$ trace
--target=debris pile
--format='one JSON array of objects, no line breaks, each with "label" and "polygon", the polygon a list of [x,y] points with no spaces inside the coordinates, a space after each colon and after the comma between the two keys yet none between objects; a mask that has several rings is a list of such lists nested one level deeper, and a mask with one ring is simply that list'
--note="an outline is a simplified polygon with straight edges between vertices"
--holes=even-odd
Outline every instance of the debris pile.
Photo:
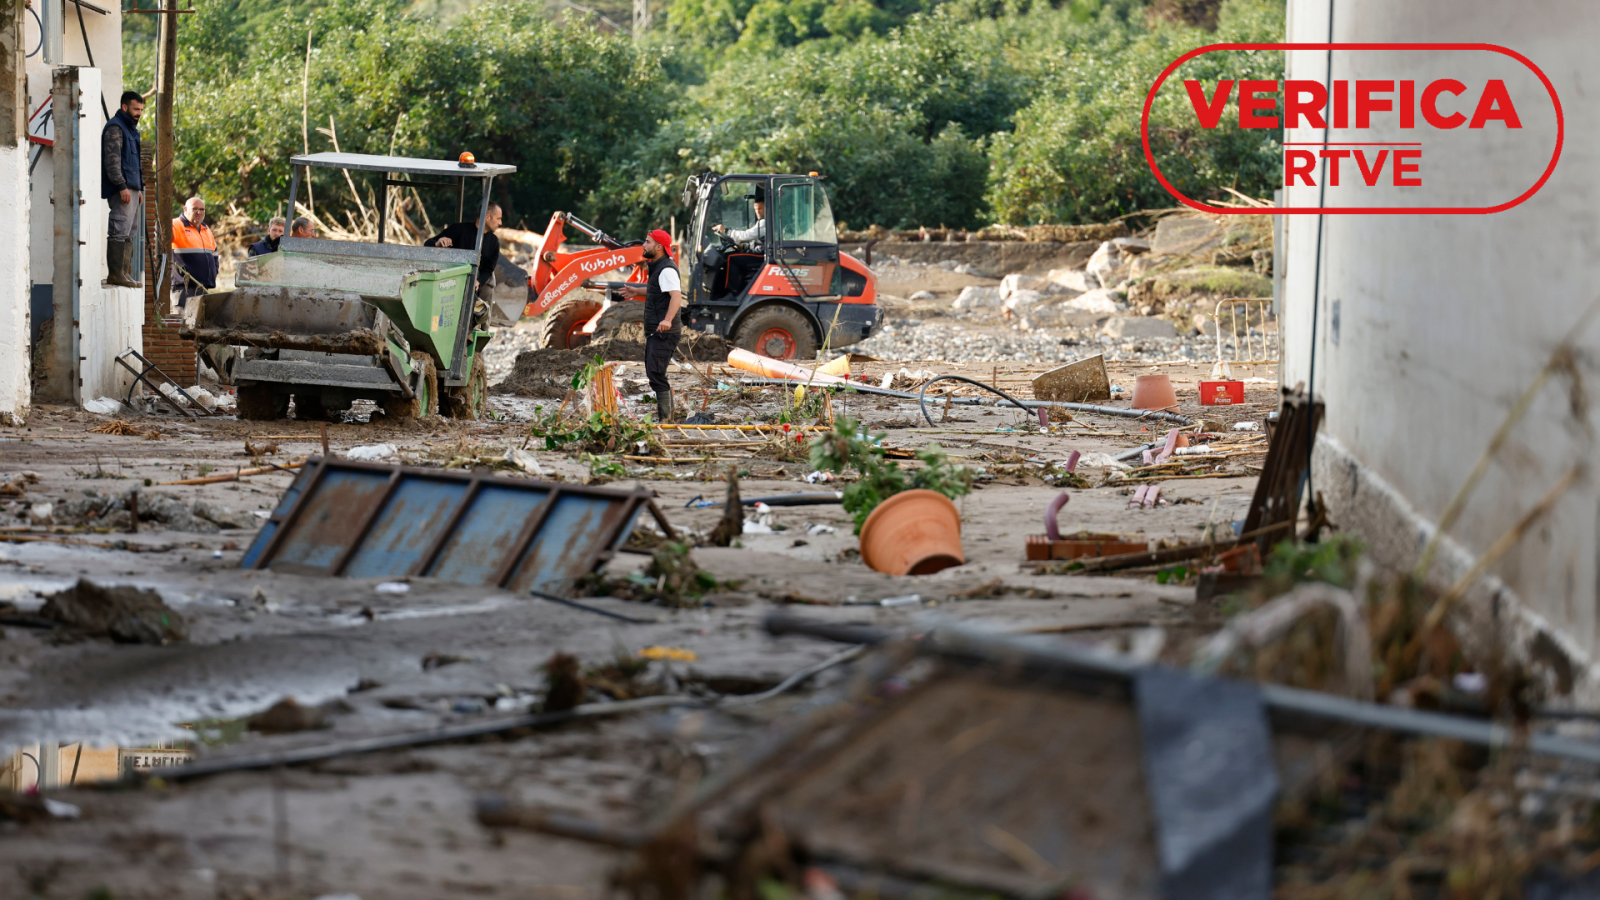
[{"label": "debris pile", "polygon": [[184,618],[165,603],[159,592],[126,585],[106,586],[81,577],[74,586],[50,596],[40,611],[40,617],[62,624],[88,637],[104,637],[120,643],[164,644],[188,640],[188,630]]}]

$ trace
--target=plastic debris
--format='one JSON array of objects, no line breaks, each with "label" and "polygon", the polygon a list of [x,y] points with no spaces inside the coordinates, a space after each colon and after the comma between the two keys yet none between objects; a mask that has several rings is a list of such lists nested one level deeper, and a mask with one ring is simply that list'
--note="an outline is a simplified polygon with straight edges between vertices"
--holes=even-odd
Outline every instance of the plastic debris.
[{"label": "plastic debris", "polygon": [[117,414],[123,411],[124,407],[121,402],[109,397],[100,397],[100,398],[88,400],[83,403],[83,408],[89,412],[102,415],[110,415]]},{"label": "plastic debris", "polygon": [[883,598],[876,604],[885,607],[894,607],[916,605],[921,603],[920,593],[907,595]]},{"label": "plastic debris", "polygon": [[346,459],[371,461],[393,457],[397,452],[397,448],[391,444],[377,444],[354,447],[345,453]]},{"label": "plastic debris", "polygon": [[815,470],[805,475],[804,479],[808,484],[829,483],[835,481],[835,475],[830,472],[824,472]]},{"label": "plastic debris", "polygon": [[1260,432],[1262,429],[1261,423],[1254,421],[1244,421],[1235,423],[1232,427],[1232,430],[1242,432]]},{"label": "plastic debris", "polygon": [[817,536],[827,534],[834,534],[838,530],[833,526],[819,523],[808,526],[807,534],[811,536]]},{"label": "plastic debris", "polygon": [[384,594],[403,594],[408,593],[411,587],[409,583],[396,581],[378,583],[374,589],[377,593]]}]

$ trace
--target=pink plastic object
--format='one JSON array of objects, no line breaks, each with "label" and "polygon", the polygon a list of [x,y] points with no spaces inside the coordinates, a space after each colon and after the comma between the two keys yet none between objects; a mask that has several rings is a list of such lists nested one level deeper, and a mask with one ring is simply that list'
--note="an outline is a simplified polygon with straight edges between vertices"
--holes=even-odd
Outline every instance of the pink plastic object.
[{"label": "pink plastic object", "polygon": [[1130,499],[1128,504],[1128,508],[1132,508],[1143,507],[1146,495],[1152,486],[1148,485],[1140,485]]},{"label": "pink plastic object", "polygon": [[1044,429],[1048,427],[1048,416],[1045,408],[1041,407],[1036,410],[1041,429]]},{"label": "pink plastic object", "polygon": [[1156,506],[1159,500],[1161,489],[1160,485],[1150,485],[1144,497],[1143,504],[1145,508],[1152,508]]},{"label": "pink plastic object", "polygon": [[1073,473],[1081,456],[1081,452],[1077,450],[1073,450],[1070,454],[1066,464],[1066,468],[1069,473]]},{"label": "pink plastic object", "polygon": [[1177,445],[1179,436],[1179,429],[1173,428],[1168,434],[1162,451],[1156,456],[1154,461],[1158,463],[1164,462],[1171,456]]},{"label": "pink plastic object", "polygon": [[1059,511],[1066,505],[1070,498],[1068,492],[1062,492],[1051,501],[1046,510],[1044,520],[1046,534],[1050,541],[1061,540],[1057,519]]}]

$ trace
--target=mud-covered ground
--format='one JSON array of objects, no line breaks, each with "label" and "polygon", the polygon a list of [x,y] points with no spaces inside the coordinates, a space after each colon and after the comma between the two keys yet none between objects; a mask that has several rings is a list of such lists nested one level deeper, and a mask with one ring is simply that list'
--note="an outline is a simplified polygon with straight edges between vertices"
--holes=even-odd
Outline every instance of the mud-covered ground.
[{"label": "mud-covered ground", "polygon": [[[1049,633],[1158,650],[1211,629],[1215,606],[1196,602],[1193,580],[1158,585],[1155,576],[1038,575],[1022,565],[1025,536],[1043,532],[1043,507],[1061,490],[1039,476],[1072,451],[1117,453],[1162,436],[1163,426],[1113,416],[1079,415],[1041,434],[1036,418],[1001,409],[934,406],[930,428],[913,402],[861,395],[836,397],[835,413],[861,420],[899,449],[936,443],[983,474],[974,493],[958,501],[967,564],[926,577],[886,577],[861,564],[847,514],[837,504],[777,509],[768,533],[747,533],[734,548],[697,547],[692,558],[724,584],[699,608],[675,609],[600,597],[585,601],[622,619],[526,596],[413,579],[404,593],[380,592],[372,580],[326,579],[238,568],[257,527],[295,475],[286,469],[203,486],[161,484],[321,455],[323,423],[125,415],[135,434],[93,433],[114,418],[61,407],[36,407],[24,427],[0,430],[0,470],[21,492],[0,498],[0,600],[10,604],[0,655],[0,746],[37,754],[40,742],[59,742],[69,770],[75,748],[183,746],[207,760],[469,723],[538,710],[548,685],[543,666],[558,651],[596,667],[654,646],[688,651],[694,659],[651,662],[639,682],[682,699],[682,704],[490,739],[345,756],[326,762],[111,790],[83,785],[47,793],[80,809],[82,816],[0,824],[0,896],[83,897],[102,885],[114,897],[592,897],[603,891],[619,854],[572,840],[478,825],[473,798],[488,791],[620,826],[639,826],[701,778],[740,757],[777,721],[850,677],[849,664],[828,670],[789,692],[754,704],[724,705],[837,653],[839,646],[764,633],[762,617],[784,607],[842,623],[906,626],[926,615],[953,616],[1004,631]],[[755,455],[762,447],[708,447],[668,437],[667,462],[547,451],[529,429],[539,396],[494,393],[489,421],[367,422],[363,408],[326,428],[329,454],[388,443],[399,460],[422,466],[468,465],[526,447],[546,477],[650,488],[675,528],[708,534],[722,510],[685,507],[697,495],[721,499],[725,470],[737,466],[745,497],[829,488],[806,483],[806,462]],[[1276,372],[1260,370],[1243,407],[1198,407],[1195,384],[1211,368],[1168,361],[1159,366],[1112,365],[1111,382],[1129,390],[1136,375],[1163,371],[1175,381],[1181,408],[1236,453],[1215,463],[1231,476],[1164,480],[1160,506],[1130,510],[1131,488],[1091,465],[1060,518],[1063,529],[1140,534],[1153,541],[1186,542],[1245,517],[1265,440],[1230,427],[1275,409]],[[46,596],[82,578],[153,589],[188,622],[189,639],[161,646],[120,645],[33,621]],[[732,390],[742,373],[714,363],[695,363],[672,374],[681,405],[724,422],[771,422],[787,403],[779,388]],[[1026,399],[1031,375],[1081,356],[1085,348],[1058,342],[1026,363],[886,359],[855,366],[874,383],[904,367],[976,377]],[[331,703],[324,728],[270,736],[232,725],[288,696],[304,706]],[[143,503],[192,513],[130,528],[113,501],[138,485]],[[644,415],[642,371],[633,365],[621,377],[629,411]],[[607,569],[616,577],[645,565],[648,557],[624,552]],[[10,784],[32,784],[26,757],[14,756]],[[544,373],[557,383],[583,362],[577,355]],[[920,602],[885,607],[877,601],[915,594]],[[72,520],[66,513],[102,507],[110,513]],[[47,504],[58,511],[49,521],[30,514]]]}]

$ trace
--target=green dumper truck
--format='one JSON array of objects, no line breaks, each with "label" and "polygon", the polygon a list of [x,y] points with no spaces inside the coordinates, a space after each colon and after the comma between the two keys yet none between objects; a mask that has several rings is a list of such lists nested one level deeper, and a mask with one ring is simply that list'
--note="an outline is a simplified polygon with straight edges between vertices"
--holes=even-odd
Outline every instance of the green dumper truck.
[{"label": "green dumper truck", "polygon": [[[384,204],[379,204],[378,243],[283,237],[278,251],[240,263],[234,290],[203,295],[192,326],[186,328],[202,348],[232,348],[224,354],[207,354],[236,386],[240,419],[269,420],[286,416],[292,397],[297,419],[315,419],[345,410],[357,399],[373,400],[390,417],[417,417],[436,414],[475,419],[483,414],[488,387],[481,354],[492,334],[487,327],[489,308],[476,294],[480,248],[441,248],[385,243]],[[482,185],[476,220],[482,223],[494,177],[515,172],[513,166],[475,163],[464,153],[462,162],[337,153],[294,156],[289,208],[294,209],[302,174],[310,167],[377,173],[386,195],[389,188],[456,188],[460,221],[465,221],[468,182]]]}]

